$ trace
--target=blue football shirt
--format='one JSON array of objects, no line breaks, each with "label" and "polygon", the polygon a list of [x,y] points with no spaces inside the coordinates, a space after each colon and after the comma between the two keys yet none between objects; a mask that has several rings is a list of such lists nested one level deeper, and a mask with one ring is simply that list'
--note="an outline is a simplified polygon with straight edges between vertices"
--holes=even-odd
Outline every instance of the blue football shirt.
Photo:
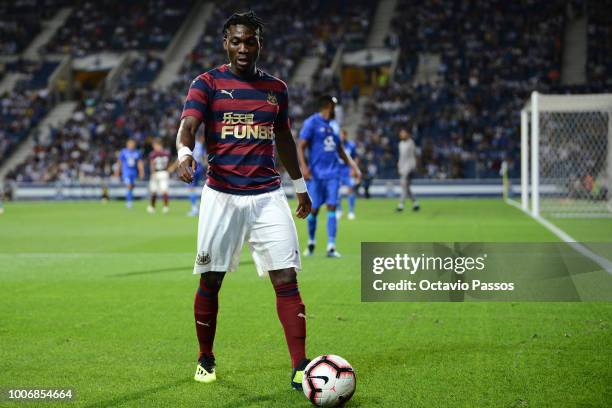
[{"label": "blue football shirt", "polygon": [[309,164],[311,171],[313,177],[318,179],[339,178],[340,174],[339,157],[337,151],[337,147],[340,142],[338,134],[333,130],[329,120],[325,120],[318,112],[306,119],[300,132],[300,139],[304,140],[308,142]]},{"label": "blue football shirt", "polygon": [[141,153],[137,150],[132,150],[127,148],[121,149],[120,158],[122,166],[122,174],[133,174],[137,173],[137,163],[141,158]]},{"label": "blue football shirt", "polygon": [[199,165],[203,164],[204,160],[205,149],[203,143],[196,141],[195,144],[193,152],[193,158]]}]

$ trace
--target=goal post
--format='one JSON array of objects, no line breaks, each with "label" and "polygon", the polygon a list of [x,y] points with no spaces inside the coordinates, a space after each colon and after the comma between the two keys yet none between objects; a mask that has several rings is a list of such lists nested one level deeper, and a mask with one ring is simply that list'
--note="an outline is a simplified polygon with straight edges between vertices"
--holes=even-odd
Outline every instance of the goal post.
[{"label": "goal post", "polygon": [[612,217],[612,94],[566,95],[549,95],[533,92],[530,99],[521,112],[521,207],[536,217],[542,215],[548,217]]}]

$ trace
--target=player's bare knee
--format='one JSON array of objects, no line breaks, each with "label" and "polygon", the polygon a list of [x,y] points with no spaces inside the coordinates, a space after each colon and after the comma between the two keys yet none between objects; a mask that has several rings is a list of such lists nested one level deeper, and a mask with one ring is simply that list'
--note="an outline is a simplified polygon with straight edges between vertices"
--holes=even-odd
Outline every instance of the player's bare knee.
[{"label": "player's bare knee", "polygon": [[336,205],[327,205],[327,210],[330,211],[335,211],[336,209]]},{"label": "player's bare knee", "polygon": [[284,269],[269,271],[269,275],[273,285],[276,285],[290,283],[297,283],[297,276],[295,268],[286,268]]}]

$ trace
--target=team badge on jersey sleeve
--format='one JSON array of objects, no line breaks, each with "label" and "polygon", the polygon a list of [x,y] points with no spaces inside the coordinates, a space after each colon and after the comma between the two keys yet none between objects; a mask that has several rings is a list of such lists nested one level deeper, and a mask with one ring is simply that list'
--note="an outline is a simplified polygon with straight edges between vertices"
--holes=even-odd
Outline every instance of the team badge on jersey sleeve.
[{"label": "team badge on jersey sleeve", "polygon": [[273,92],[269,92],[267,98],[267,103],[273,105],[278,105],[277,97],[276,96]]}]

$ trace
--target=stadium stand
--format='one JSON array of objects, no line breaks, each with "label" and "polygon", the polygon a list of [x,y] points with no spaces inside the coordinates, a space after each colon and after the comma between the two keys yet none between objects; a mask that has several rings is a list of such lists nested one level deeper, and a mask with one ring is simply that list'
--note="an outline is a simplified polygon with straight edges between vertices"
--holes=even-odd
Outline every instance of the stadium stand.
[{"label": "stadium stand", "polygon": [[589,83],[595,87],[608,92],[612,91],[612,0],[593,0],[587,2],[588,26],[588,47],[587,72]]},{"label": "stadium stand", "polygon": [[[223,21],[232,12],[240,9],[245,2],[236,1],[217,6],[203,36],[183,66],[176,81],[166,89],[153,89],[150,84],[159,71],[162,61],[150,53],[139,54],[121,77],[117,92],[105,97],[100,91],[86,92],[73,118],[61,127],[52,130],[50,140],[38,140],[32,153],[23,164],[12,172],[10,177],[18,181],[42,182],[49,181],[76,182],[98,182],[102,177],[111,175],[117,152],[123,147],[127,138],[134,138],[142,146],[149,146],[150,138],[161,137],[169,148],[173,145],[185,93],[188,85],[195,76],[225,62],[226,58],[220,39]],[[330,23],[344,21],[341,8],[327,8],[326,2],[321,1],[310,3],[291,1],[295,12],[289,22],[289,14],[272,13],[275,8],[287,3],[278,0],[254,6],[255,11],[261,15],[270,17],[266,21],[265,44],[260,66],[289,81],[299,59],[310,52],[335,52],[339,40],[347,33],[357,30],[356,22],[365,20],[366,12],[360,12],[347,18],[347,27],[338,27],[333,37],[329,32]],[[292,117],[296,127],[311,112],[312,90],[297,84],[291,87]],[[328,13],[329,20],[321,20],[320,25],[314,26],[315,16],[323,12]],[[365,39],[361,36],[348,36],[353,45]],[[364,10],[371,10],[372,6],[365,7],[369,2],[363,1]],[[313,89],[322,91],[325,86],[319,85]],[[292,30],[286,30],[288,23],[292,26]]]},{"label": "stadium stand", "polygon": [[154,56],[150,53],[138,54],[131,63],[131,68],[122,75],[119,86],[122,89],[126,90],[130,88],[137,88],[149,85],[154,80],[161,68],[163,63],[162,59]]},{"label": "stadium stand", "polygon": [[148,87],[121,90],[106,98],[98,91],[90,92],[81,102],[71,119],[60,127],[52,129],[49,140],[38,140],[31,154],[22,165],[13,171],[9,177],[18,181],[44,182],[48,181],[77,182],[97,182],[113,173],[113,166],[116,162],[117,152],[123,148],[127,139],[132,138],[138,142],[140,146],[150,146],[151,138],[158,137],[168,141],[174,138],[177,128],[177,119],[180,115],[184,96],[182,92],[171,91],[163,92]]},{"label": "stadium stand", "polygon": [[[519,176],[518,112],[530,91],[581,92],[610,90],[612,20],[607,11],[610,1],[572,1],[574,9],[588,14],[588,84],[569,87],[559,83],[567,2],[560,0],[546,2],[486,0],[475,2],[399,0],[385,45],[400,52],[392,81],[383,81],[367,99],[356,137],[363,171],[371,177],[396,178],[397,133],[400,127],[409,127],[420,147],[419,178],[497,178],[502,161],[508,161],[511,177]],[[110,0],[101,2],[79,1],[67,23],[44,48],[47,52],[82,55],[100,51],[136,50],[138,54],[121,76],[117,90],[106,96],[101,90],[84,91],[74,118],[51,132],[51,138],[39,140],[31,156],[12,175],[21,181],[92,181],[111,174],[116,153],[130,136],[143,144],[152,137],[162,137],[171,148],[187,86],[195,76],[226,61],[220,40],[222,21],[234,11],[247,9],[247,1],[231,0],[216,4],[204,33],[182,66],[175,82],[165,89],[154,89],[152,84],[164,62],[155,53],[169,44],[193,2],[178,4],[168,0],[125,2]],[[345,100],[351,99],[351,90],[342,90],[336,77],[326,72],[340,45],[346,51],[364,48],[377,2],[272,0],[252,6],[266,24],[260,67],[290,83],[291,117],[296,134],[303,119],[313,111],[313,94],[330,91]],[[0,152],[9,152],[45,112],[49,101],[37,93],[55,67],[53,63],[13,63],[5,64],[4,71],[28,72],[28,80],[20,83],[14,92],[27,92],[28,98],[36,101],[27,121],[16,121],[16,108],[7,109],[19,96],[15,93],[3,97],[3,116],[13,122],[3,121]],[[311,86],[290,82],[302,57],[311,55],[320,58]],[[440,57],[432,78],[419,80],[419,60],[425,55]],[[25,2],[39,5],[42,1]]]},{"label": "stadium stand", "polygon": [[15,55],[21,53],[30,42],[41,30],[41,21],[50,17],[56,9],[67,3],[67,0],[19,0],[15,1],[4,1],[0,2],[0,39],[0,55]]},{"label": "stadium stand", "polygon": [[346,43],[353,47],[362,47],[365,42],[365,35],[369,28],[369,21],[366,17],[371,14],[376,3],[362,0],[351,2],[351,7],[345,7],[347,2],[314,1],[306,2],[295,0],[288,1],[276,0],[254,4],[245,1],[235,0],[216,5],[206,30],[182,71],[184,78],[193,78],[204,70],[212,68],[225,62],[226,58],[219,38],[224,20],[236,10],[248,10],[250,6],[265,22],[264,45],[260,62],[262,68],[271,74],[289,81],[298,62],[303,56],[315,54],[324,57],[327,62],[340,44]]},{"label": "stadium stand", "polygon": [[9,72],[16,72],[22,74],[22,78],[17,82],[16,91],[42,89],[47,87],[47,82],[49,77],[58,66],[60,62],[47,60],[37,61],[31,61],[19,59],[6,64],[6,70]]},{"label": "stadium stand", "polygon": [[36,127],[40,121],[48,112],[52,104],[47,87],[48,78],[57,66],[58,62],[48,61],[29,61],[19,59],[4,64],[5,70],[12,73],[20,73],[21,77],[15,85],[13,90],[0,96],[0,165],[26,137],[30,131]]},{"label": "stadium stand", "polygon": [[152,2],[144,0],[127,1],[115,0],[91,1],[78,1],[73,12],[65,24],[45,47],[47,52],[66,53],[71,53],[75,55],[85,55],[93,52],[104,51],[122,51],[132,49],[144,50],[163,49],[168,45],[173,35],[177,31],[193,3],[192,1],[175,2],[170,0],[160,0]]},{"label": "stadium stand", "polygon": [[[398,14],[393,23],[393,31],[386,44],[399,46],[401,57],[395,82],[377,90],[367,108],[366,121],[359,136],[362,150],[375,156],[381,164],[378,174],[382,177],[395,177],[396,133],[401,126],[411,128],[422,150],[419,175],[430,178],[498,177],[501,161],[510,160],[513,176],[518,173],[517,113],[528,92],[535,89],[546,91],[559,80],[564,13],[564,1],[553,1],[542,4],[534,2],[508,2],[492,0],[473,2],[459,2],[444,0],[434,2],[400,0],[397,7]],[[418,84],[414,82],[418,58],[423,53],[438,54],[441,59],[435,81]]]},{"label": "stadium stand", "polygon": [[50,104],[47,90],[27,90],[29,91],[13,92],[0,96],[0,158],[8,158],[15,148],[40,121],[49,110]]}]

